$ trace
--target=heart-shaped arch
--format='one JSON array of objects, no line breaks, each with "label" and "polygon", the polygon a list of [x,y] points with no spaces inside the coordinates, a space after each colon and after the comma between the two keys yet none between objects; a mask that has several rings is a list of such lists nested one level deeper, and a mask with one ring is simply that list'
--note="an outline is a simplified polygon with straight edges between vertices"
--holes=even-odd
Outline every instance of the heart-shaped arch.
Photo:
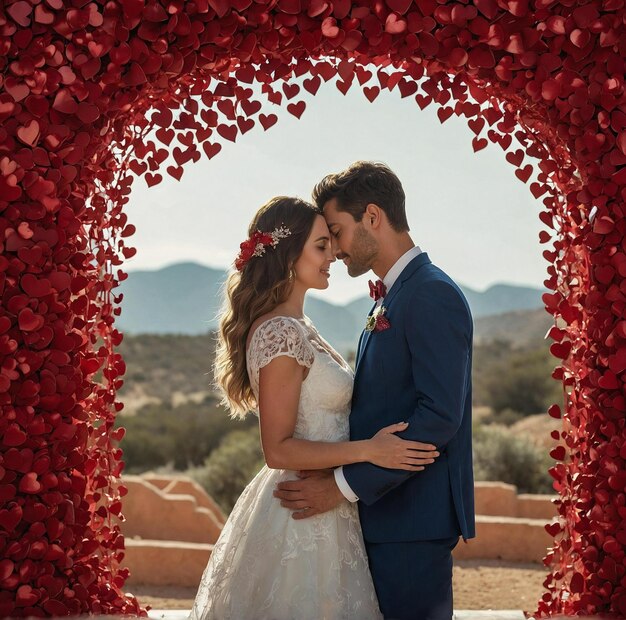
[{"label": "heart-shaped arch", "polygon": [[[498,142],[523,183],[537,173],[529,189],[543,200],[541,243],[549,244],[546,307],[561,322],[550,331],[552,353],[561,361],[553,375],[564,382],[566,407],[553,406],[548,413],[565,421],[552,472],[559,495],[559,522],[548,527],[556,541],[546,560],[552,568],[537,614],[610,612],[626,614],[625,564],[626,532],[626,485],[623,374],[626,369],[626,257],[624,203],[626,196],[626,130],[624,6],[620,0],[587,3],[519,0],[203,0],[8,0],[0,12],[0,217],[4,250],[0,259],[1,452],[0,471],[0,615],[139,612],[137,601],[121,593],[127,573],[119,568],[124,543],[116,521],[121,512],[119,431],[112,430],[125,363],[115,351],[123,336],[114,327],[122,262],[135,252],[124,240],[134,232],[123,210],[136,175],[151,185],[168,173],[179,180],[188,162],[217,155],[224,140],[232,140],[259,124],[269,130],[282,108],[299,118],[306,106],[300,95],[332,80],[342,92],[359,86],[371,102],[386,88],[414,98],[421,108],[436,103],[441,123],[454,114],[467,117],[476,151]],[[176,163],[161,170],[170,154]]]}]

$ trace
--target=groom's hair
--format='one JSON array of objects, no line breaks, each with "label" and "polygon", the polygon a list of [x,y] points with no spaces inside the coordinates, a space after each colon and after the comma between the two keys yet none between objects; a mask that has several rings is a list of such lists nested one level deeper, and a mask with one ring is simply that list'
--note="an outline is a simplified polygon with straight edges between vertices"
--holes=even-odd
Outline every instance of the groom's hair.
[{"label": "groom's hair", "polygon": [[367,205],[371,203],[378,205],[386,214],[392,228],[397,232],[404,232],[409,230],[405,207],[405,195],[400,180],[390,168],[383,163],[366,161],[357,161],[341,172],[327,175],[315,187],[312,193],[313,200],[321,210],[330,199],[336,199],[338,211],[349,212],[357,223],[361,221]]}]

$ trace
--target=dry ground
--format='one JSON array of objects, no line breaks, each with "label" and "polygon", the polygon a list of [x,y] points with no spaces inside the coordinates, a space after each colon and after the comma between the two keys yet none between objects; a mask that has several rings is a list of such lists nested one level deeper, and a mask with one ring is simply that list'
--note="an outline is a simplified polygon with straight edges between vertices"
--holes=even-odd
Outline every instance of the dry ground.
[{"label": "dry ground", "polygon": [[[546,569],[540,565],[511,563],[497,560],[467,560],[457,562],[454,571],[454,584],[455,600],[454,605],[456,609],[519,609],[532,612],[543,591],[542,583],[545,577]],[[128,586],[126,590],[136,595],[142,605],[149,605],[155,609],[190,609],[195,593],[195,588],[143,586]]]}]

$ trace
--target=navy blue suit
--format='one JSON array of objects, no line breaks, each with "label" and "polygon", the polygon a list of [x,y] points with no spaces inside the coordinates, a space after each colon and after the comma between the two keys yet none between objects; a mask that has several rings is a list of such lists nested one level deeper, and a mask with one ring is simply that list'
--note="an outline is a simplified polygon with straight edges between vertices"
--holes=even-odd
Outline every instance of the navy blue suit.
[{"label": "navy blue suit", "polygon": [[424,620],[448,620],[452,617],[451,552],[460,535],[465,539],[475,537],[471,434],[471,379],[473,324],[469,307],[461,290],[444,272],[432,264],[426,253],[421,253],[408,264],[387,293],[383,303],[391,328],[378,332],[364,332],[359,343],[350,425],[351,440],[368,439],[384,426],[407,420],[409,427],[398,436],[436,445],[441,455],[421,472],[386,469],[369,463],[357,463],[343,467],[345,478],[358,497],[360,517],[375,586],[385,618]]}]

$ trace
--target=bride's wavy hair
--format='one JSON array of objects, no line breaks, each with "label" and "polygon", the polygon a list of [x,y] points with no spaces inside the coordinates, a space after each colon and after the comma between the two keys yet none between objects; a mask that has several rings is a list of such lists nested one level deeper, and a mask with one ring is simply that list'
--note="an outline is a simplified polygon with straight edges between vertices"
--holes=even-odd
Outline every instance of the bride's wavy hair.
[{"label": "bride's wavy hair", "polygon": [[258,210],[248,229],[249,238],[256,230],[267,234],[281,227],[289,229],[291,235],[280,239],[275,247],[267,246],[262,256],[254,256],[247,261],[241,270],[230,274],[225,285],[225,303],[220,316],[218,341],[214,366],[215,383],[222,396],[222,403],[230,408],[231,417],[242,418],[257,406],[246,367],[246,344],[250,328],[259,317],[271,311],[286,300],[292,292],[295,279],[294,265],[300,256],[312,229],[315,219],[321,212],[316,206],[298,198],[280,196],[271,199]]}]

